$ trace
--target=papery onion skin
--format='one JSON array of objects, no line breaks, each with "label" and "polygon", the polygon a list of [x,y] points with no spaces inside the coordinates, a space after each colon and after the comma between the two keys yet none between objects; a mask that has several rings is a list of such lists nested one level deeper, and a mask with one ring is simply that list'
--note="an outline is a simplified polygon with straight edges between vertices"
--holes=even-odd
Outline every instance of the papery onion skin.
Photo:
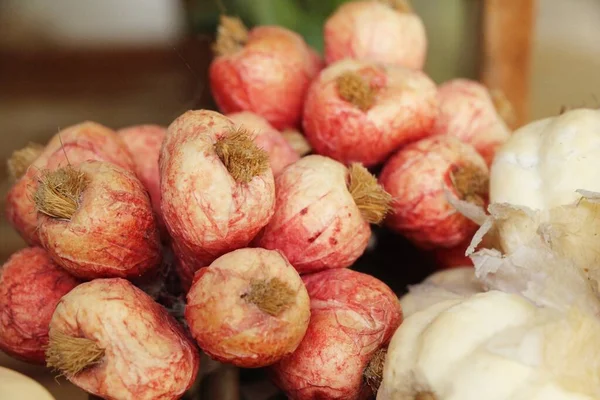
[{"label": "papery onion skin", "polygon": [[[316,153],[333,158],[343,163],[360,162],[368,167],[383,162],[393,151],[406,144],[430,135],[438,113],[438,106],[435,83],[422,72],[395,66],[382,66],[371,62],[354,60],[343,60],[327,66],[311,84],[304,107],[303,126],[305,135]],[[363,110],[340,96],[337,82],[345,73],[356,73],[375,91],[374,102],[368,110]]]},{"label": "papery onion skin", "polygon": [[26,362],[37,364],[45,364],[45,350],[48,343],[48,327],[53,313],[61,297],[80,284],[76,279],[54,263],[43,249],[38,247],[32,247],[20,250],[12,255],[0,269],[0,349],[13,357]]},{"label": "papery onion skin", "polygon": [[331,64],[342,59],[348,58],[371,61],[385,64],[402,66],[413,69],[422,69],[425,62],[428,43],[424,25],[420,17],[414,13],[397,11],[388,5],[373,1],[352,1],[342,4],[326,22],[324,28],[325,56],[327,64]]},{"label": "papery onion skin", "polygon": [[[293,352],[297,348],[307,329],[310,317],[309,297],[301,278],[293,267],[279,252],[255,248],[246,248],[233,251],[220,257],[209,266],[198,271],[188,294],[185,314],[189,329],[201,348],[214,359],[245,368],[255,368],[270,365]],[[270,287],[271,293],[258,294],[263,298],[252,299],[253,285],[269,285],[274,279],[280,287]],[[266,297],[278,295],[279,298]]]},{"label": "papery onion skin", "polygon": [[347,170],[344,165],[326,157],[315,155],[309,155],[286,168],[276,179],[276,210],[270,221],[257,237],[254,242],[257,246],[281,251],[295,268],[302,274],[330,268],[341,268],[350,266],[365,250],[371,233],[370,225],[365,221],[347,188]]},{"label": "papery onion skin", "polygon": [[271,367],[270,371],[274,381],[289,397],[296,400],[321,399],[331,400],[335,399],[354,400],[367,398],[370,390],[363,380],[363,373],[374,353],[387,345],[392,335],[402,320],[402,311],[397,297],[384,283],[371,276],[347,269],[334,269],[303,276],[311,301],[311,320],[306,335],[297,350],[290,356]]}]

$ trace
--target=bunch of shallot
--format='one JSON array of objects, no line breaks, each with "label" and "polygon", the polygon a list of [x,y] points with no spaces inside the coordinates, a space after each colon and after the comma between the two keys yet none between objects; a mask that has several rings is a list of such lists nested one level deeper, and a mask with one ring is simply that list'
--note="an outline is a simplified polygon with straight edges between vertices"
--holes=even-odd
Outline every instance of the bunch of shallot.
[{"label": "bunch of shallot", "polygon": [[[469,211],[475,214],[489,203],[489,167],[495,152],[510,135],[494,97],[477,82],[456,79],[439,87],[422,71],[428,46],[424,25],[405,0],[359,0],[340,5],[324,25],[325,53],[323,58],[296,33],[280,26],[245,27],[239,18],[221,16],[208,78],[218,110],[188,110],[173,120],[133,125],[116,130],[95,122],[81,122],[60,131],[45,145],[33,144],[14,152],[8,164],[14,182],[5,205],[8,220],[30,247],[16,252],[0,270],[0,349],[21,360],[47,365],[87,392],[106,399],[180,399],[197,380],[201,356],[238,368],[265,368],[274,383],[292,399],[367,399],[377,395],[391,338],[404,319],[399,298],[382,280],[352,269],[375,239],[371,225],[381,225],[438,259],[440,267],[454,267],[469,263],[462,257],[478,227]],[[413,296],[411,312],[430,303],[428,299]]]}]

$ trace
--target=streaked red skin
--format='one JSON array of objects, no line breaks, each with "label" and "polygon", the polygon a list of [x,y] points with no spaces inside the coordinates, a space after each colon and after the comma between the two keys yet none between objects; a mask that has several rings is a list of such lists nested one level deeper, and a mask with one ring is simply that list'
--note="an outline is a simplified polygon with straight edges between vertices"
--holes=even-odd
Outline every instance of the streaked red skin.
[{"label": "streaked red skin", "polygon": [[178,399],[191,387],[198,372],[200,359],[197,348],[182,328],[166,310],[145,293],[124,279],[115,278],[96,280],[82,284],[61,299],[51,320],[50,331],[56,330],[70,336],[87,338],[94,341],[106,352],[100,363],[89,367],[75,376],[66,376],[72,383],[92,394],[107,399],[131,400]]},{"label": "streaked red skin", "polygon": [[437,136],[424,139],[401,149],[386,162],[379,178],[380,183],[393,198],[392,211],[386,219],[386,224],[392,229],[408,238],[412,243],[421,248],[428,249],[443,247],[453,247],[470,238],[477,229],[477,225],[462,215],[448,201],[443,187],[458,196],[450,180],[450,174],[453,168],[471,163],[479,167],[483,171],[488,171],[485,161],[472,146],[452,136]]},{"label": "streaked red skin", "polygon": [[272,218],[254,242],[258,247],[280,250],[300,274],[304,274],[330,268],[343,268],[352,265],[364,252],[371,234],[370,226],[363,218],[356,204],[348,191],[346,181],[348,173],[343,165],[331,159],[317,155],[310,155],[287,167],[275,180],[277,207]]},{"label": "streaked red skin", "polygon": [[369,398],[370,389],[364,384],[363,373],[375,352],[387,346],[391,337],[402,321],[402,311],[397,297],[387,285],[371,276],[347,269],[334,269],[304,276],[303,278],[311,300],[311,318],[306,335],[297,350],[292,354],[270,368],[273,380],[291,399],[298,400],[318,399],[323,400],[356,400]]},{"label": "streaked red skin", "polygon": [[147,125],[139,125],[123,128],[117,131],[119,135],[124,142],[133,158],[136,168],[135,170],[138,177],[149,193],[152,204],[160,227],[164,227],[164,223],[160,210],[160,177],[158,161],[161,147],[167,132],[165,127],[157,125],[145,124]]},{"label": "streaked red skin", "polygon": [[54,261],[75,276],[84,279],[91,279],[107,277],[123,277],[132,278],[139,277],[158,266],[160,262],[160,244],[157,227],[149,197],[144,187],[133,173],[110,163],[95,161],[84,161],[77,166],[78,170],[85,173],[89,182],[81,195],[80,206],[70,220],[54,218],[38,212],[39,237],[42,244]]},{"label": "streaked red skin", "polygon": [[478,82],[466,79],[453,79],[439,86],[438,91],[438,97],[440,104],[440,112],[434,128],[434,134],[446,134],[454,136],[474,146],[490,166],[497,149],[510,137],[510,130],[497,112],[487,88]]},{"label": "streaked red skin", "polygon": [[242,111],[251,111],[264,117],[278,130],[299,125],[305,96],[310,82],[319,70],[320,64],[315,52],[310,49],[301,36],[285,28],[276,26],[260,26],[250,30],[247,44],[240,50],[233,54],[216,57],[211,64],[209,70],[209,78],[212,92],[220,111],[226,114]]},{"label": "streaked red skin", "polygon": [[[256,368],[270,365],[293,352],[299,345],[307,329],[310,317],[310,301],[302,280],[291,264],[279,252],[256,248],[247,248],[234,251],[219,258],[209,266],[198,271],[195,275],[193,284],[187,295],[187,302],[185,316],[190,331],[199,345],[211,358],[243,368]],[[294,302],[277,316],[267,314],[255,305],[244,300],[243,296],[248,293],[253,280],[262,280],[267,281],[277,278],[284,282],[295,292]]]},{"label": "streaked red skin", "polygon": [[427,39],[424,25],[418,14],[400,12],[387,5],[375,1],[354,1],[343,3],[325,23],[324,29],[325,58],[328,65],[345,58],[373,61],[384,64],[401,66],[413,69],[422,69],[425,62],[427,50]]},{"label": "streaked red skin", "polygon": [[273,214],[275,206],[275,191],[273,175],[270,168],[247,183],[235,182],[213,148],[217,140],[235,129],[233,121],[214,111],[201,110],[185,112],[169,126],[159,160],[159,167],[161,174],[161,210],[172,241],[174,251],[178,260],[178,270],[184,287],[189,287],[193,275],[199,268],[207,266],[218,257],[232,250],[245,247],[267,223]]},{"label": "streaked red skin", "polygon": [[23,249],[13,254],[0,269],[0,349],[13,357],[26,362],[37,364],[45,364],[45,352],[48,342],[48,331],[51,318],[60,298],[80,283],[76,279],[54,263],[43,249],[38,247],[32,247]]},{"label": "streaked red skin", "polygon": [[269,153],[271,169],[273,173],[276,177],[284,168],[298,160],[300,157],[284,138],[281,133],[268,123],[268,121],[259,115],[251,112],[240,112],[227,115],[235,124],[244,128],[255,135],[255,143]]},{"label": "streaked red skin", "polygon": [[[38,159],[30,166],[25,175],[18,180],[9,191],[6,202],[5,214],[8,221],[17,231],[29,245],[39,245],[40,241],[37,235],[37,214],[33,200],[33,196],[37,187],[37,182],[39,171],[45,169],[52,169],[69,164],[73,165],[86,160],[95,160],[106,161],[133,171],[135,166],[132,158],[123,142],[113,130],[97,123],[88,121],[65,128],[51,138]],[[53,158],[49,165],[49,158]]]},{"label": "streaked red skin", "polygon": [[[331,65],[324,69],[311,85],[307,95],[303,118],[304,133],[314,150],[318,153],[335,159],[343,163],[360,162],[367,166],[372,166],[383,162],[393,151],[406,144],[430,135],[438,112],[435,83],[422,72],[406,69],[402,67],[380,66],[368,62],[352,60],[344,60]],[[353,104],[340,97],[337,89],[336,78],[346,72],[356,72],[378,90],[374,105],[365,112]]]}]

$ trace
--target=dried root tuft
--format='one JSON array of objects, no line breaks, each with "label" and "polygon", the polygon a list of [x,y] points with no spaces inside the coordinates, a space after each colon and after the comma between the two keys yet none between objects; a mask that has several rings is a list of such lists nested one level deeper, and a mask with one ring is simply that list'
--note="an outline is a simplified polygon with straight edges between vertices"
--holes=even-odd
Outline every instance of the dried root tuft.
[{"label": "dried root tuft", "polygon": [[248,40],[248,31],[240,18],[222,15],[220,18],[220,24],[217,31],[217,37],[215,42],[212,47],[216,56],[230,55],[242,49]]},{"label": "dried root tuft", "polygon": [[250,291],[240,296],[248,302],[256,305],[262,311],[272,316],[276,316],[280,314],[290,307],[294,302],[296,293],[289,285],[278,278],[274,278],[268,281],[262,280],[253,281],[250,286]]},{"label": "dried root tuft", "polygon": [[8,160],[7,163],[8,170],[11,178],[15,181],[22,177],[26,172],[30,165],[39,157],[45,147],[40,144],[31,142],[24,148],[14,151]]},{"label": "dried root tuft", "polygon": [[54,218],[65,219],[70,219],[75,213],[79,207],[80,199],[82,193],[86,188],[88,181],[86,175],[82,172],[70,166],[69,166],[52,171],[41,171],[38,187],[34,195],[34,200],[37,210],[42,213]]},{"label": "dried root tuft", "polygon": [[74,376],[86,369],[100,362],[104,356],[105,352],[95,341],[85,338],[78,338],[70,336],[58,331],[51,331],[49,337],[49,344],[46,353],[46,358],[47,366],[55,370],[59,371],[61,375],[68,377]]},{"label": "dried root tuft", "polygon": [[336,85],[338,93],[341,98],[357,107],[363,111],[367,111],[374,105],[376,97],[376,91],[365,79],[355,72],[349,71],[336,78]]},{"label": "dried root tuft", "polygon": [[383,371],[385,360],[387,353],[387,349],[379,349],[373,356],[371,360],[365,369],[363,373],[363,377],[366,383],[370,388],[374,395],[376,395],[378,391],[382,381],[383,377]]},{"label": "dried root tuft", "polygon": [[479,206],[483,206],[485,201],[484,199],[487,195],[489,190],[489,174],[481,168],[472,164],[466,164],[454,168],[450,173],[450,179],[460,198],[461,199]]},{"label": "dried root tuft", "polygon": [[248,132],[244,129],[238,128],[217,141],[215,145],[215,151],[225,166],[237,183],[249,183],[253,178],[262,174],[270,168],[268,153],[257,146]]},{"label": "dried root tuft", "polygon": [[381,223],[391,208],[390,206],[392,198],[377,181],[377,180],[364,166],[359,163],[352,163],[349,168],[349,180],[348,189],[360,211],[367,222],[375,224]]}]

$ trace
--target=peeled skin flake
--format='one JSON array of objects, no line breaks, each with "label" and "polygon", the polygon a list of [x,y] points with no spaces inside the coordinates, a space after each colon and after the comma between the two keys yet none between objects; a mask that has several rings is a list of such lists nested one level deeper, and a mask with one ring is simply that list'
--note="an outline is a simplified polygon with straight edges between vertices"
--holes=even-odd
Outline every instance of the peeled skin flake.
[{"label": "peeled skin flake", "polygon": [[194,273],[200,268],[207,266],[218,257],[230,251],[247,246],[256,235],[267,223],[273,214],[275,205],[275,189],[274,180],[267,153],[256,146],[249,134],[244,129],[238,129],[232,120],[214,111],[200,110],[185,112],[169,126],[160,157],[161,187],[161,208],[179,263],[179,272],[185,286],[189,287]]},{"label": "peeled skin flake", "polygon": [[250,368],[263,367],[271,364],[290,354],[297,348],[305,333],[308,326],[310,315],[309,297],[303,282],[294,268],[280,252],[255,248],[246,248],[233,251],[217,259],[208,267],[202,269],[196,274],[191,288],[187,295],[186,318],[190,331],[202,349],[214,359],[241,367]]},{"label": "peeled skin flake", "polygon": [[303,124],[304,133],[316,153],[333,158],[343,163],[359,162],[368,167],[381,163],[394,151],[406,144],[431,135],[438,112],[435,83],[422,72],[398,66],[382,65],[371,62],[346,59],[330,65],[321,72],[311,85],[304,105]]},{"label": "peeled skin flake", "polygon": [[38,364],[45,364],[45,350],[48,343],[48,326],[53,313],[61,297],[80,283],[64,270],[55,264],[44,250],[38,247],[23,249],[13,254],[0,269],[0,349],[10,355],[23,361]]},{"label": "peeled skin flake", "polygon": [[103,398],[128,400],[179,399],[193,383],[199,368],[199,353],[193,342],[165,309],[125,279],[113,278],[96,280],[82,284],[61,299],[50,323],[50,340],[47,352],[47,363],[77,386],[90,393]]}]

